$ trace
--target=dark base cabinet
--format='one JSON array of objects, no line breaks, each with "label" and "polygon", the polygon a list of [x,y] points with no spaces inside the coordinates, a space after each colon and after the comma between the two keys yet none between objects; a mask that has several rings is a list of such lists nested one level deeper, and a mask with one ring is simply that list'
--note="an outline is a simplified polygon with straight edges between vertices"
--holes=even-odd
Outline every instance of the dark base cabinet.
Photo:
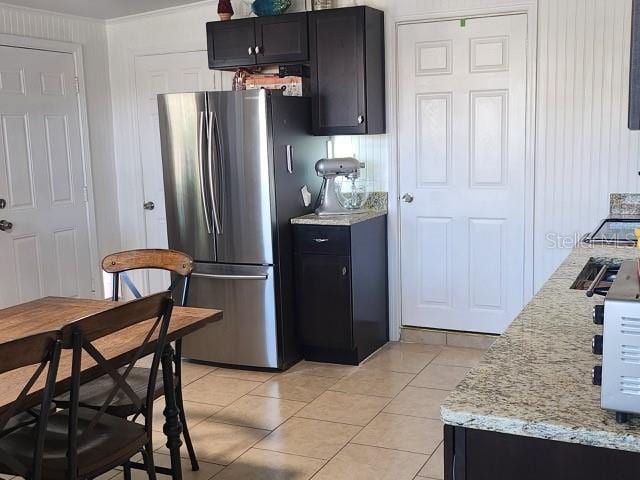
[{"label": "dark base cabinet", "polygon": [[444,425],[445,453],[445,480],[638,480],[640,476],[640,454],[636,453],[555,441]]},{"label": "dark base cabinet", "polygon": [[388,312],[386,215],[349,226],[305,225],[294,225],[296,329],[301,352],[306,360],[356,365],[369,356],[388,341]]}]

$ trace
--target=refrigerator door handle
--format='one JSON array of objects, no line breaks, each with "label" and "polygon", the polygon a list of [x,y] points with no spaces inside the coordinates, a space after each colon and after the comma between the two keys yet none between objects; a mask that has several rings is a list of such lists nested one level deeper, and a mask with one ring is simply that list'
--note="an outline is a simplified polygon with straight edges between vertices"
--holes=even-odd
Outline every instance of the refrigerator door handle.
[{"label": "refrigerator door handle", "polygon": [[198,128],[198,146],[197,151],[199,172],[202,204],[205,215],[205,220],[208,233],[212,235],[212,226],[207,199],[207,192],[205,182],[204,162],[202,154],[204,140],[205,122],[205,112],[200,112]]},{"label": "refrigerator door handle", "polygon": [[268,274],[262,275],[234,275],[214,274],[192,273],[192,277],[209,279],[228,280],[259,280],[264,281],[268,280]]},{"label": "refrigerator door handle", "polygon": [[218,179],[218,186],[220,190],[220,198],[217,207],[217,217],[219,220],[219,235],[223,235],[223,224],[224,226],[223,209],[225,196],[224,183],[225,176],[224,171],[224,161],[221,143],[221,137],[218,116],[216,112],[213,112],[214,118],[213,126],[214,125],[213,137],[215,142],[216,164]]},{"label": "refrigerator door handle", "polygon": [[[213,149],[214,135],[214,113],[209,111],[208,134],[208,162],[209,184],[209,190],[212,201],[212,213],[216,234],[221,235],[222,231],[218,212],[214,179],[214,162],[212,152],[215,152],[215,164],[217,169],[218,162],[217,139],[216,140],[216,150]],[[220,173],[216,171],[216,175]]]}]

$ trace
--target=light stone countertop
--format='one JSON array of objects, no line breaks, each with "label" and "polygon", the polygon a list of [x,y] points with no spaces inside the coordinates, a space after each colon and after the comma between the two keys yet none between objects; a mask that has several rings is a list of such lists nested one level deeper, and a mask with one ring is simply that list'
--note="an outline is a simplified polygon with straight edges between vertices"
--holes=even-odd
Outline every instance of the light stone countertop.
[{"label": "light stone countertop", "polygon": [[616,424],[614,413],[600,409],[600,388],[591,384],[591,371],[593,366],[601,362],[601,358],[591,353],[592,336],[603,331],[592,322],[592,306],[603,302],[602,297],[587,298],[584,291],[571,290],[570,286],[591,257],[609,257],[623,259],[640,258],[640,253],[636,248],[604,246],[580,246],[575,249],[510,326],[489,350],[478,367],[474,368],[440,408],[443,421],[450,425],[635,452],[640,452],[640,417],[625,425]]},{"label": "light stone countertop", "polygon": [[317,225],[340,226],[349,226],[372,219],[388,214],[386,210],[369,210],[364,213],[343,215],[337,215],[319,216],[314,213],[300,217],[294,218],[291,221],[292,224],[305,225]]}]

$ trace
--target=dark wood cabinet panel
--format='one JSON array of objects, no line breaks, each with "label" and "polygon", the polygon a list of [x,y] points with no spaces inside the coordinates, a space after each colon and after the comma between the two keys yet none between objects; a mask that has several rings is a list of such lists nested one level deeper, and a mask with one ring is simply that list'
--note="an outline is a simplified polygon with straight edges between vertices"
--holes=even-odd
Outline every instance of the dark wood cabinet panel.
[{"label": "dark wood cabinet panel", "polygon": [[385,89],[385,73],[384,16],[383,12],[367,7],[354,7],[312,12],[309,16],[309,28],[311,67],[311,83],[313,98],[313,127],[315,135],[354,134],[378,134],[386,132]]},{"label": "dark wood cabinet panel", "polygon": [[311,67],[314,115],[314,133],[323,135],[332,133],[347,134],[366,133],[365,121],[360,121],[366,113],[365,107],[364,68],[364,10],[359,8],[346,11],[334,10],[312,14],[310,20],[310,32],[312,59]]},{"label": "dark wood cabinet panel", "polygon": [[307,12],[302,13],[224,21],[207,23],[207,30],[209,67],[213,69],[219,69],[260,65],[282,64],[300,62],[304,63],[309,61]]},{"label": "dark wood cabinet panel", "polygon": [[386,133],[384,12],[372,8],[361,6],[317,11],[207,23],[209,67],[213,69],[230,69],[260,65],[309,64],[312,101],[312,121],[313,133],[318,136],[335,135],[376,134]]},{"label": "dark wood cabinet panel", "polygon": [[386,217],[382,216],[350,226],[304,225],[294,225],[296,323],[301,352],[307,360],[351,364],[357,364],[388,342],[388,311]]},{"label": "dark wood cabinet panel", "polygon": [[256,45],[258,49],[257,64],[278,64],[296,62],[307,62],[309,58],[307,13],[299,13],[277,16],[255,18]]},{"label": "dark wood cabinet panel", "polygon": [[317,348],[349,350],[353,349],[353,339],[351,309],[351,291],[350,258],[338,256],[301,254],[296,256],[296,270],[297,300],[303,307],[298,318],[298,335],[300,340],[304,345]]},{"label": "dark wood cabinet panel", "polygon": [[324,226],[308,226],[304,228],[299,228],[295,240],[295,246],[296,252],[300,253],[318,255],[338,255],[349,256],[351,251],[351,236],[349,227],[336,226],[331,228]]},{"label": "dark wood cabinet panel", "polygon": [[638,480],[640,469],[640,454],[636,453],[536,438],[444,425],[444,480],[630,480]]},{"label": "dark wood cabinet panel", "polygon": [[250,66],[256,64],[256,58],[255,51],[256,41],[254,19],[247,19],[228,21],[210,22],[206,24],[207,34],[209,67],[213,69],[240,66]]}]

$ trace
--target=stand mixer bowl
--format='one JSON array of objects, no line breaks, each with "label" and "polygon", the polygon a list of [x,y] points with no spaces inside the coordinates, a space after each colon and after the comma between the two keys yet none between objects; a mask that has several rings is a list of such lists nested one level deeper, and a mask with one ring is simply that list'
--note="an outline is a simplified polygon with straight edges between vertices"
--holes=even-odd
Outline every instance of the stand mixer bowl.
[{"label": "stand mixer bowl", "polygon": [[367,181],[353,177],[342,177],[342,181],[336,182],[335,187],[337,197],[342,207],[348,210],[358,210],[363,208],[367,201],[370,195],[370,189]]}]

